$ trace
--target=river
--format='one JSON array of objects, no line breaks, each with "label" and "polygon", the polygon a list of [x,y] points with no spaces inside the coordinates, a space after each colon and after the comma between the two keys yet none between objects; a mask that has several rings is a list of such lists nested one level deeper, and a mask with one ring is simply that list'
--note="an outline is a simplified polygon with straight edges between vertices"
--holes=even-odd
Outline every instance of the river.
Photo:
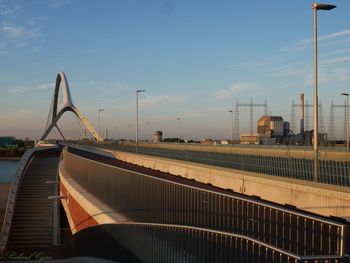
[{"label": "river", "polygon": [[0,160],[0,183],[11,183],[16,171],[17,167],[19,163],[19,160]]}]

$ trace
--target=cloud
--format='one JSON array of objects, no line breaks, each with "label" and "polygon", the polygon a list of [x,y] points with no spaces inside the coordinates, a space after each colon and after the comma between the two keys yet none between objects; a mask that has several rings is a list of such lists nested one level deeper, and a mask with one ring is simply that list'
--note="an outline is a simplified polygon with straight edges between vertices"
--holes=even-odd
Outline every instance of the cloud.
[{"label": "cloud", "polygon": [[[303,49],[310,48],[313,46],[313,38],[308,38],[300,41],[299,41],[293,45],[282,49],[281,51],[284,52],[299,50]],[[350,36],[350,29],[345,29],[347,30],[340,31],[326,35],[318,37],[318,41],[322,42],[325,41],[334,40],[343,37]]]},{"label": "cloud", "polygon": [[70,4],[71,2],[71,0],[50,0],[52,1],[48,1],[50,2],[50,6],[53,8],[59,8]]},{"label": "cloud", "polygon": [[54,87],[54,83],[46,83],[48,84],[43,84],[32,87],[14,88],[12,88],[8,89],[8,92],[11,93],[22,93],[32,91],[37,91],[49,89]]},{"label": "cloud", "polygon": [[336,80],[341,81],[345,81],[349,80],[350,73],[349,70],[345,69],[336,69],[334,73],[335,77]]},{"label": "cloud", "polygon": [[17,26],[12,24],[4,23],[1,29],[5,36],[7,38],[16,42],[27,40],[35,38],[40,37],[42,34],[39,27],[33,27]]},{"label": "cloud", "polygon": [[21,7],[18,2],[12,1],[0,1],[0,17],[7,17],[11,16],[18,11]]},{"label": "cloud", "polygon": [[[304,76],[304,85],[309,86],[315,85],[314,84],[314,73],[312,72],[308,73]],[[329,75],[330,74],[326,74],[319,72],[318,73],[318,84],[322,84],[326,83],[330,80]]]},{"label": "cloud", "polygon": [[332,58],[319,62],[320,65],[328,65],[341,64],[345,64],[350,63],[350,56],[341,56],[343,57],[338,57]]},{"label": "cloud", "polygon": [[232,83],[227,89],[223,89],[217,90],[213,92],[214,96],[219,99],[231,99],[234,94],[240,93],[244,91],[251,90],[259,89],[262,86],[258,83],[248,82],[234,82],[236,83]]},{"label": "cloud", "polygon": [[2,42],[0,43],[0,47],[3,51],[8,52],[10,48],[23,48],[29,46],[31,42],[35,39],[40,38],[42,35],[41,26],[40,28],[39,22],[47,19],[48,18],[43,16],[39,17],[31,17],[27,19],[27,21],[23,22],[18,19],[19,17],[23,17],[22,10],[22,1],[18,1],[14,0],[10,1],[6,1],[0,0],[0,38]]},{"label": "cloud", "polygon": [[155,105],[163,104],[167,104],[171,103],[173,105],[180,102],[184,100],[184,97],[180,96],[172,95],[166,95],[162,96],[147,96],[144,98],[139,99],[139,102],[140,106],[145,107],[151,107]]}]

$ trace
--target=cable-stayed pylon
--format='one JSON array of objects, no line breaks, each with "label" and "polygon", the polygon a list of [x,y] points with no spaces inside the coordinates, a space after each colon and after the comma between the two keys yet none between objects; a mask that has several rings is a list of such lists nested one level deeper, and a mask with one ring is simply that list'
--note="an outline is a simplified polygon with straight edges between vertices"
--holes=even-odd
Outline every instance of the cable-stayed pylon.
[{"label": "cable-stayed pylon", "polygon": [[[98,133],[92,125],[87,119],[73,103],[67,79],[64,72],[60,72],[56,78],[54,94],[52,102],[50,107],[49,114],[46,127],[43,135],[40,140],[45,140],[53,128],[56,127],[62,136],[63,136],[58,127],[57,123],[62,115],[67,111],[73,112],[84,126],[91,134],[96,141],[103,141],[103,139]],[[57,111],[58,101],[58,96],[60,87],[62,89],[63,99],[63,106],[61,110]]]}]

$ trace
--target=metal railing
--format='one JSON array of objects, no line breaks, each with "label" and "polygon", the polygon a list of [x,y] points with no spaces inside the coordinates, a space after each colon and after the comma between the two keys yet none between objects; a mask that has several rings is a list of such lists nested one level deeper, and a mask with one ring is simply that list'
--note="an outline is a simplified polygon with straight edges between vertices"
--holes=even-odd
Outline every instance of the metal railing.
[{"label": "metal railing", "polygon": [[7,243],[10,233],[13,216],[14,212],[16,195],[19,190],[21,179],[25,169],[28,165],[32,157],[34,152],[39,150],[35,148],[31,148],[25,152],[21,159],[19,163],[14,177],[11,186],[6,207],[6,210],[2,227],[0,238],[0,256],[2,255],[6,247]]},{"label": "metal railing", "polygon": [[[304,151],[304,149],[297,153],[285,151],[275,153],[273,148],[262,147],[270,150],[267,155],[259,153],[259,147],[255,148],[250,147],[234,146],[230,154],[230,147],[224,146],[194,146],[192,145],[187,148],[183,145],[172,145],[167,148],[163,146],[158,148],[156,144],[144,144],[144,146],[138,146],[137,154],[142,154],[180,160],[234,169],[245,171],[258,173],[307,181],[315,181],[325,184],[350,188],[350,153],[345,152],[341,152],[337,155],[334,150],[329,153],[323,148],[322,158],[319,159],[319,174],[316,180],[313,175],[313,161],[311,157],[312,151]],[[83,145],[88,145],[106,149],[136,153],[136,147],[130,144],[108,143],[76,142]],[[239,153],[239,149],[245,149],[244,153]],[[248,150],[257,149],[255,154]],[[336,157],[333,159],[328,157],[330,154]]]},{"label": "metal railing", "polygon": [[6,210],[0,236],[0,256],[2,256],[5,251],[7,245],[11,230],[12,222],[14,214],[16,203],[16,197],[20,189],[21,181],[26,170],[29,166],[32,159],[36,153],[46,151],[50,149],[57,149],[56,145],[55,147],[51,147],[33,148],[27,150],[22,157],[19,163],[14,177],[11,186],[6,207]]},{"label": "metal railing", "polygon": [[294,254],[300,257],[323,256],[331,258],[344,256],[344,245],[345,229],[344,224],[316,216],[239,195],[224,193],[158,178],[104,164],[63,151],[64,169],[71,175],[74,180],[103,202],[132,221],[145,223],[179,225],[191,228],[198,228],[238,235],[247,239],[253,239],[278,250],[284,251],[284,255]]},{"label": "metal railing", "polygon": [[136,223],[125,223],[107,227],[108,231],[115,232],[114,238],[121,244],[144,262],[253,262],[316,262],[341,262],[342,257],[337,255],[324,257],[324,255],[299,256],[277,248],[252,238],[237,234],[210,230],[196,227],[192,227],[173,225]]}]

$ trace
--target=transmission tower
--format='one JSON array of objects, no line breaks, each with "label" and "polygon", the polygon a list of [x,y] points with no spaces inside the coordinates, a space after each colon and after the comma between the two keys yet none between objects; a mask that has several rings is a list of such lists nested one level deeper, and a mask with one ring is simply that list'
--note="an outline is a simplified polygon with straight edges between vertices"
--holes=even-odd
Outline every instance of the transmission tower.
[{"label": "transmission tower", "polygon": [[307,99],[305,105],[304,103],[305,111],[305,131],[309,131],[310,130],[309,123],[309,108],[310,106],[313,107],[313,105],[311,105],[307,102],[309,101]]},{"label": "transmission tower", "polygon": [[290,117],[291,123],[290,122],[291,126],[291,131],[294,133],[296,133],[296,129],[295,116],[295,106],[294,108],[295,103],[293,99],[292,104]]},{"label": "transmission tower", "polygon": [[[295,110],[296,108],[300,108],[301,105],[299,104],[295,104],[294,100],[292,101],[291,118],[291,130],[296,133],[295,118]],[[313,104],[309,104],[307,100],[306,101],[305,105],[304,103],[305,111],[305,131],[309,131],[310,130],[309,119],[309,108],[313,108]],[[324,118],[323,111],[322,103],[320,100],[319,105],[319,109],[320,115],[319,113],[320,127],[320,132],[323,133],[325,132]]]},{"label": "transmission tower", "polygon": [[253,121],[254,115],[254,110],[252,110],[256,107],[263,107],[264,109],[264,115],[268,115],[268,110],[267,103],[266,99],[265,102],[262,104],[254,104],[252,98],[250,102],[251,103],[239,103],[239,101],[237,98],[236,103],[235,111],[234,130],[234,137],[235,139],[239,138],[240,133],[239,128],[239,108],[242,107],[249,107],[250,109],[250,135],[252,135],[253,134],[254,120]]},{"label": "transmission tower", "polygon": [[348,122],[348,115],[347,111],[346,100],[343,105],[341,104],[337,105],[332,102],[334,101],[331,101],[330,117],[329,126],[329,140],[336,140],[335,133],[335,123],[334,108],[344,108],[344,139],[346,138],[346,134]]},{"label": "transmission tower", "polygon": [[239,101],[237,98],[236,103],[235,109],[234,124],[234,134],[233,136],[234,140],[238,140],[239,138]]},{"label": "transmission tower", "polygon": [[328,131],[329,135],[329,140],[334,141],[335,139],[335,125],[334,121],[335,123],[334,112],[334,106],[333,108],[334,104],[332,99],[331,103],[330,112],[329,127]]},{"label": "transmission tower", "polygon": [[320,124],[320,130],[321,134],[325,134],[326,133],[325,128],[324,116],[323,111],[322,102],[321,100],[319,104],[319,108]]}]

